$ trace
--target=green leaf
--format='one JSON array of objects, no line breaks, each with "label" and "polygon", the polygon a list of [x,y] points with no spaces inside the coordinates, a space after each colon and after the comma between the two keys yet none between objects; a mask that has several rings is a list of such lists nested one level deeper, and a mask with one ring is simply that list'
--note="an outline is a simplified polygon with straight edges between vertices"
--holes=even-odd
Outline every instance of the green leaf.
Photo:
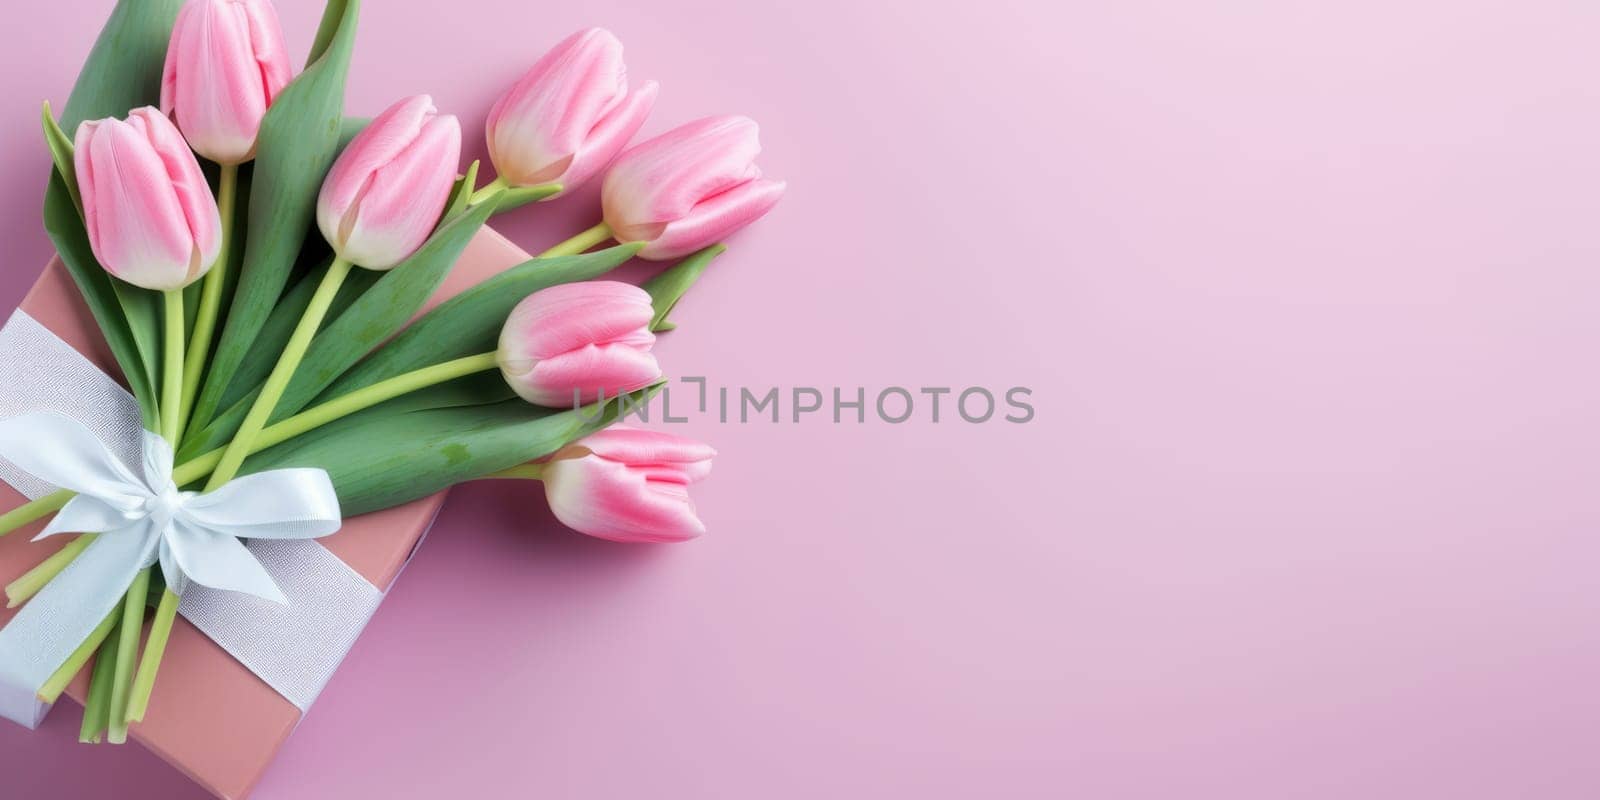
[{"label": "green leaf", "polygon": [[475,189],[477,178],[481,165],[479,160],[474,160],[469,166],[467,170],[454,184],[444,213],[441,218],[441,227],[461,214],[466,208],[469,200]]},{"label": "green leaf", "polygon": [[726,250],[726,246],[719,243],[693,253],[675,265],[652,278],[640,287],[650,294],[655,313],[651,323],[651,331],[664,332],[676,327],[665,319],[681,298],[692,286],[710,262]]},{"label": "green leaf", "polygon": [[[271,421],[282,420],[304,408],[313,398],[372,349],[401,329],[434,293],[471,239],[482,226],[493,209],[486,205],[469,209],[464,215],[446,224],[412,255],[392,269],[385,272],[336,319],[321,328],[273,411]],[[254,388],[185,444],[185,452],[202,452],[228,442],[242,422],[259,390]]]},{"label": "green leaf", "polygon": [[561,184],[552,183],[508,188],[500,193],[494,200],[496,206],[495,213],[502,213],[555,195],[561,192],[563,188]]},{"label": "green leaf", "polygon": [[209,422],[241,361],[258,344],[256,338],[289,279],[313,217],[319,187],[340,146],[346,78],[361,0],[328,0],[308,67],[280,93],[262,120],[251,188],[243,265],[224,328],[193,413],[192,426]]},{"label": "green leaf", "polygon": [[157,386],[158,367],[161,356],[161,330],[162,298],[160,293],[134,286],[112,276],[111,283],[123,315],[127,322],[143,366],[152,386]]},{"label": "green leaf", "polygon": [[55,168],[62,177],[74,206],[81,209],[82,205],[76,178],[73,142],[61,128],[53,115],[48,101],[42,105],[42,123],[47,145],[50,151]]},{"label": "green leaf", "polygon": [[173,24],[183,0],[119,0],[98,37],[82,69],[62,113],[61,127],[70,137],[83,120],[125,116],[132,108],[157,104],[165,55]]},{"label": "green leaf", "polygon": [[609,425],[623,408],[641,405],[656,387],[625,395],[626,403],[615,400],[567,410],[536,407],[518,399],[487,405],[461,406],[386,413],[380,407],[346,418],[249,458],[241,474],[285,467],[318,467],[327,471],[338,495],[342,513],[347,517],[400,505],[460,483],[552,454],[574,440]]},{"label": "green leaf", "polygon": [[[121,0],[114,8],[84,64],[62,114],[59,139],[48,133],[54,157],[61,158],[57,151],[83,120],[125,115],[132,108],[157,103],[166,48],[181,0]],[[69,172],[53,174],[46,190],[44,216],[46,230],[101,330],[140,407],[146,427],[154,427],[157,419],[153,361],[147,361],[140,348],[140,337],[126,316],[124,299],[129,288],[109,276],[97,262],[90,248]],[[141,303],[130,296],[128,304],[137,310]]]},{"label": "green leaf", "polygon": [[488,279],[437,306],[325,389],[317,399],[321,402],[411,370],[495,349],[501,328],[512,308],[531,293],[550,286],[598,277],[631,258],[643,245],[634,243],[586,254],[544,259],[532,259]]}]

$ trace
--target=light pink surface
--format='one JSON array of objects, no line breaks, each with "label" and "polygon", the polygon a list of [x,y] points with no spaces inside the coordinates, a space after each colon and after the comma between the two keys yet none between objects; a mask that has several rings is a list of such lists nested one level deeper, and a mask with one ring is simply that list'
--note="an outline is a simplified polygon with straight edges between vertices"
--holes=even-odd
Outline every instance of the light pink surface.
[{"label": "light pink surface", "polygon": [[[694,544],[618,546],[558,530],[534,488],[478,485],[455,492],[430,539],[254,796],[271,800],[364,797],[862,797],[1591,798],[1600,792],[1600,718],[1595,466],[1600,277],[1600,62],[1592,41],[1600,13],[1575,3],[1437,2],[898,4],[462,0],[454,14],[372,2],[359,39],[350,105],[371,114],[401,94],[430,91],[481,156],[481,114],[531,57],[572,29],[604,23],[626,42],[630,67],[664,86],[646,134],[713,112],[747,113],[763,124],[763,168],[792,181],[788,197],[715,263],[658,348],[668,370],[725,385],[1032,386],[1039,417],[1029,425],[693,423],[672,428],[718,448],[717,472],[694,491],[710,532]],[[65,1],[16,10],[0,63],[0,223],[10,263],[0,300],[14,305],[50,253],[36,211],[46,158],[34,132],[38,98],[60,102],[109,2]],[[37,735],[0,725],[0,765],[9,797],[203,797],[147,752],[75,745],[75,716],[63,708]],[[572,198],[516,212],[496,225],[533,250],[594,222],[594,186]],[[282,2],[290,51],[303,54],[315,23],[310,1]]]}]

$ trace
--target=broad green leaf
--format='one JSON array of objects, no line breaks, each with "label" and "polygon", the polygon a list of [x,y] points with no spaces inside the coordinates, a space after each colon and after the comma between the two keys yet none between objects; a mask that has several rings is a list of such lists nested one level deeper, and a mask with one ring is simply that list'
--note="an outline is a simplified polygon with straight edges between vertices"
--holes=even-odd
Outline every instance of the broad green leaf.
[{"label": "broad green leaf", "polygon": [[650,330],[660,332],[671,330],[676,327],[665,319],[681,298],[692,286],[710,262],[726,250],[726,246],[719,243],[695,252],[643,284],[642,288],[650,294],[655,312]]},{"label": "broad green leaf", "polygon": [[531,293],[550,286],[598,277],[631,258],[643,246],[636,243],[580,255],[530,260],[486,280],[437,306],[325,389],[317,399],[323,401],[409,371],[456,358],[494,350],[505,319],[515,305]]},{"label": "broad green leaf", "polygon": [[226,322],[190,423],[197,426],[210,420],[241,361],[257,344],[257,336],[289,279],[314,214],[317,192],[340,146],[345,84],[361,0],[328,0],[308,67],[280,93],[263,119],[260,129],[250,197],[244,259]]},{"label": "broad green leaf", "polygon": [[[328,472],[346,517],[403,504],[460,483],[549,455],[572,441],[613,423],[623,404],[615,400],[567,410],[541,408],[516,399],[488,405],[458,406],[389,413],[378,407],[334,423],[251,457],[244,465],[242,474],[284,467],[320,467]],[[655,388],[626,395],[629,408],[642,404]]]},{"label": "broad green leaf", "polygon": [[[304,408],[313,398],[372,349],[401,329],[433,294],[476,232],[481,228],[492,209],[486,205],[469,209],[464,215],[446,224],[412,255],[392,269],[385,272],[340,315],[320,330],[277,404],[271,419],[281,420]],[[185,452],[202,452],[228,442],[242,422],[259,390],[255,388],[207,425]]]},{"label": "broad green leaf", "polygon": [[[59,127],[66,142],[83,120],[125,115],[132,108],[157,103],[166,48],[181,0],[121,0],[114,8],[86,60],[63,111]],[[123,300],[116,281],[105,272],[93,257],[73,190],[59,174],[53,174],[46,190],[44,215],[46,229],[93,315],[140,406],[146,426],[155,426],[156,416],[153,364],[140,353],[139,339],[125,314]]]}]

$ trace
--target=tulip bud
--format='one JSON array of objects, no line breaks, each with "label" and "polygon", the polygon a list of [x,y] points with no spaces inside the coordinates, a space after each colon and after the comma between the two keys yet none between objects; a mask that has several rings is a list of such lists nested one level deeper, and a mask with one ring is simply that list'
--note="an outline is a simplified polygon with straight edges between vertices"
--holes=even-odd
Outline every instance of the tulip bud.
[{"label": "tulip bud", "polygon": [[719,242],[769,211],[783,194],[785,182],[763,178],[753,161],[760,150],[757,123],[742,116],[711,117],[692,122],[635,146],[620,156],[603,181],[602,200],[605,221],[619,242],[649,242],[638,255],[643,259],[663,260],[676,258]]},{"label": "tulip bud", "polygon": [[183,288],[206,273],[217,259],[222,239],[220,215],[215,200],[191,149],[171,122],[154,107],[134,109],[126,121],[111,118],[81,123],[76,132],[74,164],[89,242],[99,263],[112,275],[143,288],[165,291]]},{"label": "tulip bud", "polygon": [[438,114],[429,95],[418,95],[398,102],[379,115],[349,143],[326,176],[318,199],[317,217],[320,230],[340,258],[369,269],[387,270],[405,259],[426,241],[443,211],[457,174],[460,154],[460,128],[455,116]]},{"label": "tulip bud", "polygon": [[486,135],[490,156],[500,179],[514,187],[559,182],[565,192],[573,190],[606,167],[640,128],[654,103],[659,87],[651,81],[629,93],[620,41],[607,30],[595,28],[573,34],[546,54],[492,107],[487,120]]},{"label": "tulip bud", "polygon": [[222,164],[238,164],[254,158],[258,129],[268,108],[293,75],[275,8],[269,0],[190,0],[177,15],[166,56],[161,89],[161,112],[173,116],[192,148],[207,159]]},{"label": "tulip bud", "polygon": [[557,285],[531,294],[514,308],[502,330],[496,359],[507,382],[521,398],[541,406],[560,407],[593,402],[601,396],[613,397],[649,386],[661,376],[660,367],[650,351],[656,337],[648,330],[654,312],[649,294],[633,285],[610,281],[592,281]]},{"label": "tulip bud", "polygon": [[542,475],[549,504],[558,521],[589,536],[625,542],[675,542],[695,538],[705,532],[688,492],[688,486],[709,474],[715,451],[708,445],[668,434],[617,425],[578,441],[544,465]]}]

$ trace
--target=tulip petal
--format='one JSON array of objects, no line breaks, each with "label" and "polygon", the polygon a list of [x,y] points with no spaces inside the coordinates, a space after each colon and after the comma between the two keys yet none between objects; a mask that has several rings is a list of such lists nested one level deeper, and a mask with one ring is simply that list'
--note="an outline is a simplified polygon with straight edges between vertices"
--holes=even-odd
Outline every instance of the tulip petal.
[{"label": "tulip petal", "polygon": [[551,287],[532,294],[514,308],[502,332],[501,347],[532,359],[549,358],[587,344],[624,342],[648,348],[654,341],[654,336],[648,332],[647,327],[654,313],[649,294],[636,286],[614,281],[587,281]]},{"label": "tulip petal", "polygon": [[275,12],[268,0],[197,0],[184,6],[176,20],[163,71],[161,110],[172,115],[194,149],[212,161],[231,164],[249,160],[254,154],[259,126],[270,103],[290,78],[290,66]]},{"label": "tulip petal", "polygon": [[737,115],[699,119],[636,146],[620,156],[604,180],[602,195],[604,217],[620,241],[648,241],[658,235],[663,226],[690,213],[703,200],[759,177],[754,161],[760,150],[758,127],[754,121]]},{"label": "tulip petal", "polygon": [[786,182],[767,179],[757,179],[711,197],[696,205],[689,214],[666,225],[659,234],[639,252],[638,257],[650,260],[666,260],[678,258],[724,240],[732,234],[767,213],[781,198],[786,188]]},{"label": "tulip petal", "polygon": [[553,513],[563,524],[591,536],[625,542],[675,542],[694,538],[704,533],[705,529],[688,494],[681,485],[650,482],[644,473],[620,462],[607,460],[594,455],[554,460],[545,466],[544,476],[547,498]]},{"label": "tulip petal", "polygon": [[183,206],[170,180],[166,164],[141,129],[146,126],[109,118],[96,125],[80,127],[76,163],[91,247],[101,265],[117,277],[145,288],[165,290],[186,286],[195,267],[196,247]]},{"label": "tulip petal", "polygon": [[[582,439],[578,444],[603,458],[638,465],[672,465],[680,467],[689,464],[705,464],[708,472],[710,461],[717,453],[710,445],[691,439],[667,433],[618,424]],[[698,480],[704,473],[692,475],[691,480]]]},{"label": "tulip petal", "polygon": [[549,199],[566,194],[583,185],[610,165],[643,125],[651,111],[659,93],[659,85],[654,81],[647,81],[604,116],[589,133],[588,137],[562,173],[548,180],[561,182],[563,191]]},{"label": "tulip petal", "polygon": [[376,172],[400,156],[421,135],[425,122],[438,114],[428,95],[417,95],[399,101],[381,113],[351,140],[325,177],[318,199],[318,222],[323,235],[338,250],[344,245],[348,236],[349,219]]},{"label": "tulip petal", "polygon": [[209,185],[196,159],[178,129],[154,108],[146,107],[130,111],[129,122],[136,127],[141,127],[156,153],[160,157],[190,233],[196,258],[185,283],[191,282],[209,269],[219,255],[222,237],[220,213]]},{"label": "tulip petal", "polygon": [[542,56],[492,108],[485,129],[492,161],[503,179],[518,187],[560,180],[568,191],[582,181],[567,179],[568,169],[585,147],[597,125],[627,98],[627,82],[621,42],[607,30],[594,28],[574,33]]},{"label": "tulip petal", "polygon": [[412,254],[431,234],[448,200],[460,157],[460,126],[453,116],[437,114],[428,95],[420,95],[402,100],[385,110],[347,146],[325,179],[318,200],[317,214],[319,229],[341,257],[369,269],[389,269]]},{"label": "tulip petal", "polygon": [[373,171],[353,210],[353,217],[347,217],[348,233],[342,255],[357,264],[370,269],[387,269],[401,262],[426,241],[444,210],[458,166],[461,140],[459,123],[454,116],[444,115],[428,120],[414,140],[393,159]]},{"label": "tulip petal", "polygon": [[244,0],[243,4],[250,23],[251,47],[260,69],[262,86],[269,106],[294,77],[277,13],[270,0]]},{"label": "tulip petal", "polygon": [[539,361],[523,379],[512,383],[513,389],[526,400],[537,405],[558,408],[594,402],[603,396],[611,398],[647,387],[661,377],[662,372],[654,355],[647,350],[627,344],[592,344]]}]

